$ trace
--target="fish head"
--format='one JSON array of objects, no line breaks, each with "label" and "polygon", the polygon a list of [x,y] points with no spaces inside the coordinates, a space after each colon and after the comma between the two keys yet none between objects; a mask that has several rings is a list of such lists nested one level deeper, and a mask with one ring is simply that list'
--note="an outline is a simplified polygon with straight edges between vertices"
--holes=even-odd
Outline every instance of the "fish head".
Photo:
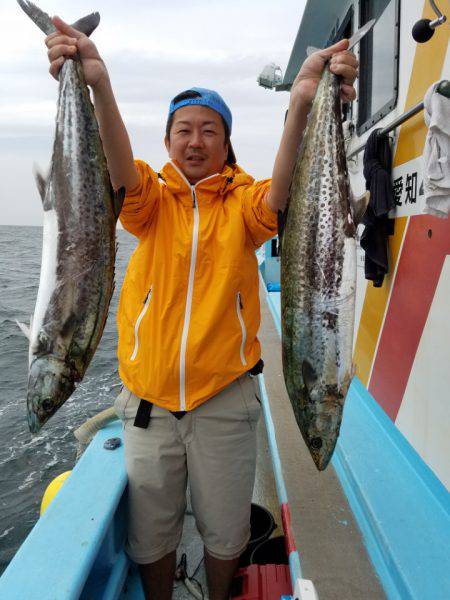
[{"label": "fish head", "polygon": [[324,470],[327,466],[332,457],[339,433],[342,414],[342,407],[344,400],[343,396],[335,389],[329,389],[336,386],[326,386],[326,390],[317,385],[317,388],[308,392],[309,398],[308,397],[309,417],[307,420],[307,425],[304,430],[304,437],[315,464],[319,471]]},{"label": "fish head", "polygon": [[319,372],[315,370],[309,361],[304,360],[302,364],[302,371],[303,387],[301,391],[302,401],[298,404],[301,408],[300,422],[302,434],[317,468],[321,471],[326,468],[332,456],[338,438],[342,414],[342,409],[345,397],[338,385],[325,384]]},{"label": "fish head", "polygon": [[37,433],[43,425],[71,395],[75,388],[75,379],[73,375],[73,370],[70,365],[63,361],[54,357],[45,356],[36,358],[30,366],[28,385],[27,404],[27,412],[29,428],[32,433]]}]

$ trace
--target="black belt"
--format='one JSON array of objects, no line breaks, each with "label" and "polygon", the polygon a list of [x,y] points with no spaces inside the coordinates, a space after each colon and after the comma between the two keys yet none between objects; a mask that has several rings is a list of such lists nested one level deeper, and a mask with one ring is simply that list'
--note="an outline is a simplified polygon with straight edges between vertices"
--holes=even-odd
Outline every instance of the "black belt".
[{"label": "black belt", "polygon": [[[144,429],[147,429],[149,425],[151,416],[151,412],[153,407],[153,403],[147,400],[141,399],[135,418],[134,422],[134,426]],[[251,369],[247,371],[250,375],[255,376],[263,372],[264,363],[262,359],[259,360]],[[170,411],[173,416],[179,420],[185,415],[187,411]]]}]

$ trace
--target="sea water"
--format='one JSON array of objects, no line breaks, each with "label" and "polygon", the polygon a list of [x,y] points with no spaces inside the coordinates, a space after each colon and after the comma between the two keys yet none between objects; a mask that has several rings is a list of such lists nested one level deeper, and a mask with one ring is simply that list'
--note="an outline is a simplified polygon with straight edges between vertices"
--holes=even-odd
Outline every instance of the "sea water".
[{"label": "sea water", "polygon": [[123,230],[117,232],[119,245],[116,263],[116,286],[104,332],[98,348],[83,380],[75,392],[48,422],[38,434],[33,435],[29,432],[26,415],[26,399],[28,360],[28,341],[17,327],[16,320],[28,323],[35,305],[39,282],[42,241],[42,227],[0,226],[0,573],[3,571],[39,517],[40,502],[47,486],[57,475],[74,467],[76,452],[76,440],[73,433],[85,420],[111,405],[119,389],[116,352],[117,343],[116,312],[119,293],[129,258],[138,240]]}]

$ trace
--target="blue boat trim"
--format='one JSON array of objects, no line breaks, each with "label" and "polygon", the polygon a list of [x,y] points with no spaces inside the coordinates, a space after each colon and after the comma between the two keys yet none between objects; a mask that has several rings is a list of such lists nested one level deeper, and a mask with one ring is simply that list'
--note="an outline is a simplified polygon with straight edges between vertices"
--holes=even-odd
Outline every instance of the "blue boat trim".
[{"label": "blue boat trim", "polygon": [[[16,600],[20,598],[47,600],[67,600],[91,597],[104,597],[94,594],[100,585],[103,590],[110,589],[113,583],[110,578],[120,580],[125,569],[122,550],[126,532],[124,514],[126,498],[125,490],[127,479],[122,446],[113,451],[102,448],[105,440],[111,437],[121,437],[121,424],[116,422],[109,425],[98,433],[57,494],[57,500],[51,503],[45,513],[37,522],[0,579],[0,599],[5,600]],[[58,560],[58,569],[55,569],[55,560],[62,554],[65,560]],[[113,572],[113,565],[117,562],[118,572]],[[104,599],[114,597],[112,593]]]},{"label": "blue boat trim", "polygon": [[[340,436],[332,462],[360,529],[368,553],[388,598],[394,600],[422,600],[426,598],[445,600],[450,597],[450,494],[370,394],[361,382],[355,377],[349,390],[345,406]],[[281,332],[280,293],[267,292],[268,303],[280,336]]]},{"label": "blue boat trim", "polygon": [[[288,505],[288,498],[281,465],[276,439],[275,431],[263,375],[261,373],[258,377],[261,395],[261,401],[267,434],[269,448],[275,480],[278,498],[280,505]],[[300,558],[297,550],[290,552],[289,559],[289,563],[292,587],[294,588],[296,580],[301,577],[301,571]],[[286,536],[289,533],[285,532]]]},{"label": "blue boat trim", "polygon": [[339,442],[332,462],[362,532],[367,549],[388,597],[401,599],[446,598],[450,597],[450,495],[359,380],[355,376],[347,398]]},{"label": "blue boat trim", "polygon": [[114,563],[110,572],[110,575],[106,585],[103,589],[99,590],[101,592],[96,596],[90,596],[101,598],[101,600],[116,600],[118,596],[118,591],[123,589],[126,580],[128,575],[131,563],[124,551],[122,551],[118,556]]},{"label": "blue boat trim", "polygon": [[280,284],[278,283],[270,283],[268,284],[267,285],[267,291],[270,292],[280,292]]},{"label": "blue boat trim", "polygon": [[276,484],[277,494],[280,504],[285,504],[288,502],[287,493],[282,472],[282,468],[277,446],[274,425],[272,417],[263,374],[259,374],[258,377],[261,395],[261,401],[266,428],[267,432],[268,442]]},{"label": "blue boat trim", "polygon": [[300,559],[298,551],[292,551],[289,556],[289,564],[291,577],[292,589],[294,589],[297,579],[302,578],[301,572],[301,568]]},{"label": "blue boat trim", "polygon": [[268,305],[274,319],[275,325],[277,329],[278,333],[281,339],[281,316],[280,293],[275,292],[271,292],[267,294],[267,299]]}]

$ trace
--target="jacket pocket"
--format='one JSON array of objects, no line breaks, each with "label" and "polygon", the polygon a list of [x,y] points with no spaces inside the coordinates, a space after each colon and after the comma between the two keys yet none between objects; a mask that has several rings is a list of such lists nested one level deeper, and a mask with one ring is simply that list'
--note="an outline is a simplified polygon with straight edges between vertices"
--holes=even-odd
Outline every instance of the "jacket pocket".
[{"label": "jacket pocket", "polygon": [[152,294],[152,288],[151,286],[144,301],[144,305],[139,314],[135,323],[134,330],[134,348],[130,358],[131,361],[135,360],[139,349],[139,329],[141,322],[147,311],[150,301]]},{"label": "jacket pocket", "polygon": [[241,338],[240,355],[241,361],[244,366],[248,364],[247,363],[245,357],[246,330],[245,324],[242,313],[243,306],[240,292],[238,292],[236,296],[236,310],[238,319],[240,323],[241,329]]}]

